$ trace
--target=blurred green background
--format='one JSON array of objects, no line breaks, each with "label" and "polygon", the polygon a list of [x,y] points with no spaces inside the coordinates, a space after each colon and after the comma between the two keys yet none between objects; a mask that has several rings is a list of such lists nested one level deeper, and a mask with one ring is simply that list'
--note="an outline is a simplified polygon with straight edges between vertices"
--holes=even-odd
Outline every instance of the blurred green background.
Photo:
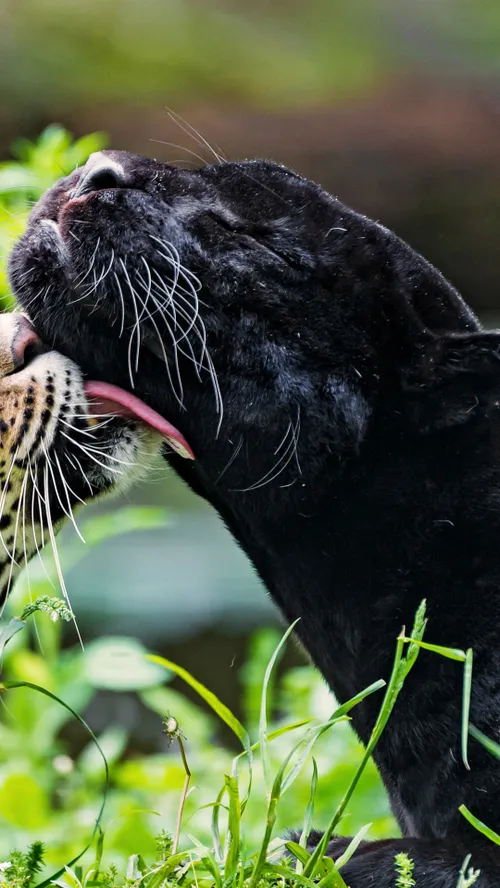
[{"label": "blurred green background", "polygon": [[[499,309],[500,250],[500,3],[491,0],[230,0],[0,0],[0,157],[8,162],[13,142],[19,159],[29,162],[31,148],[23,139],[34,140],[50,123],[59,122],[78,138],[96,131],[107,133],[108,145],[187,164],[213,160],[212,148],[230,158],[265,156],[280,161],[322,184],[345,201],[396,230],[443,270],[490,325]],[[184,489],[176,478],[160,472],[129,496],[132,503],[167,506],[171,526],[108,540],[68,574],[67,583],[83,635],[88,640],[103,634],[132,634],[204,678],[238,712],[240,688],[235,678],[253,629],[277,618],[256,576],[213,512]],[[18,195],[3,210],[11,234],[22,229],[26,205],[59,170],[38,165],[35,181],[21,189],[6,180],[13,170],[4,165],[0,187]],[[107,701],[106,717],[133,722],[137,715],[120,703],[116,713]],[[78,153],[68,160],[81,163]]]}]

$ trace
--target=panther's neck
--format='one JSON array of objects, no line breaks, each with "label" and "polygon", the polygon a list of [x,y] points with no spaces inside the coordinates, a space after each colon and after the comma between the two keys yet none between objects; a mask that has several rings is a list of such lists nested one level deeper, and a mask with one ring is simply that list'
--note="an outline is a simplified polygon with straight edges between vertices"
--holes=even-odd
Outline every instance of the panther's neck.
[{"label": "panther's neck", "polygon": [[[389,676],[397,636],[403,625],[411,627],[417,606],[424,597],[428,603],[428,640],[447,645],[469,647],[483,630],[481,608],[470,606],[479,584],[488,584],[496,572],[500,534],[500,507],[496,505],[495,490],[500,492],[500,473],[495,464],[494,429],[463,435],[460,447],[444,434],[431,441],[413,441],[384,461],[373,461],[357,477],[324,489],[321,497],[301,509],[291,507],[276,520],[269,497],[250,505],[246,499],[214,502],[228,526],[253,563],[287,622],[300,618],[296,633],[340,700],[348,698],[376,679]],[[484,502],[485,478],[491,492],[489,505]]]}]

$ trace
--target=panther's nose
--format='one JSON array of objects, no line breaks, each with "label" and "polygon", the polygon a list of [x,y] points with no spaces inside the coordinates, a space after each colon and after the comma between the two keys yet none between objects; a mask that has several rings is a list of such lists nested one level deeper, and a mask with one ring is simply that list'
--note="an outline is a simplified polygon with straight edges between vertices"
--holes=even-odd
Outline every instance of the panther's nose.
[{"label": "panther's nose", "polygon": [[80,179],[76,188],[72,193],[71,198],[77,198],[96,191],[125,187],[126,183],[125,171],[122,165],[105,152],[96,152],[90,156],[82,170]]},{"label": "panther's nose", "polygon": [[42,343],[37,333],[28,320],[22,315],[15,315],[13,335],[11,343],[11,353],[13,365],[15,370],[19,370],[28,364],[31,359],[43,349]]}]

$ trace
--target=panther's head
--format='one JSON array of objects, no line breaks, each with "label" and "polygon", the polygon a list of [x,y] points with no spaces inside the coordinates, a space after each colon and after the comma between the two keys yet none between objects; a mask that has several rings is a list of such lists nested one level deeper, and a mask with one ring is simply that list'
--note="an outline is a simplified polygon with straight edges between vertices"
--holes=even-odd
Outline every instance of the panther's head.
[{"label": "panther's head", "polygon": [[277,535],[286,516],[317,513],[337,496],[343,479],[369,473],[375,451],[379,461],[391,460],[401,441],[471,420],[478,402],[472,378],[477,372],[488,372],[490,351],[498,349],[498,337],[482,333],[475,317],[451,285],[433,267],[387,229],[348,208],[313,183],[272,162],[224,162],[189,171],[117,151],[94,154],[84,168],[63,179],[45,195],[32,212],[28,229],[14,250],[9,271],[14,291],[44,339],[78,362],[86,375],[130,390],[182,432],[197,458],[191,463],[169,455],[174,465],[196,490],[211,500],[242,539],[257,514],[261,523],[269,518]]},{"label": "panther's head", "polygon": [[81,503],[130,483],[158,451],[162,439],[150,426],[131,416],[106,415],[108,408],[104,400],[93,393],[99,386],[85,386],[80,369],[70,360],[44,347],[28,320],[20,313],[0,314],[0,605],[5,599],[18,569],[46,542],[54,542],[54,533],[63,518],[74,520],[74,509]]}]

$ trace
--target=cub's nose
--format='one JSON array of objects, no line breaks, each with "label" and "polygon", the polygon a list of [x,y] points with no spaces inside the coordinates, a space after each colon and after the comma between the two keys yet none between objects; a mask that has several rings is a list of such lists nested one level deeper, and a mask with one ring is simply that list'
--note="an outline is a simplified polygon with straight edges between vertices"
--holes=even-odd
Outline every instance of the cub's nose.
[{"label": "cub's nose", "polygon": [[22,314],[14,314],[11,322],[12,326],[11,355],[14,370],[18,370],[29,364],[30,360],[43,350],[43,345],[37,333],[28,320]]},{"label": "cub's nose", "polygon": [[124,168],[121,163],[114,159],[110,152],[96,152],[90,156],[82,170],[80,179],[76,187],[71,196],[73,198],[77,198],[96,191],[126,187],[126,177]]},{"label": "cub's nose", "polygon": [[23,368],[29,364],[32,358],[46,350],[31,324],[22,314],[15,312],[0,314],[0,379]]}]

